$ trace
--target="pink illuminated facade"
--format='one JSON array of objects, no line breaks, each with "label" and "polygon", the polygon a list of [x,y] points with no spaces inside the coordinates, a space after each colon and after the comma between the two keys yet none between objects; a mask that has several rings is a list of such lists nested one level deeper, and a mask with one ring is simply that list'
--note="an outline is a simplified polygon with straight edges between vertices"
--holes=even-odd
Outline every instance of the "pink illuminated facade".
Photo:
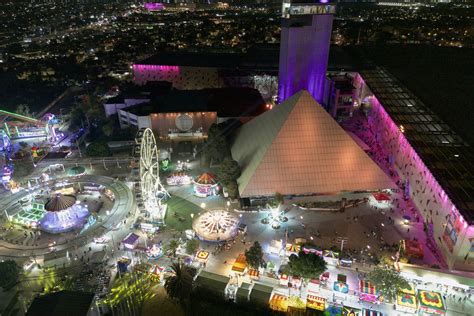
[{"label": "pink illuminated facade", "polygon": [[149,11],[159,11],[165,9],[165,7],[163,3],[153,2],[148,2],[144,4],[145,9],[147,9]]},{"label": "pink illuminated facade", "polygon": [[190,67],[184,66],[162,65],[134,64],[133,67],[134,82],[138,85],[144,85],[150,81],[163,81],[170,82],[174,88],[184,90],[190,90],[210,88],[219,88],[219,83],[218,68],[202,67]]},{"label": "pink illuminated facade", "polygon": [[[379,144],[383,144],[390,156],[389,159],[392,163],[399,176],[408,186],[409,195],[419,210],[426,224],[428,234],[436,244],[449,269],[474,270],[474,254],[473,250],[474,240],[474,227],[469,225],[460,213],[406,138],[403,133],[403,126],[397,126],[376,97],[372,96],[369,101],[371,107],[368,119],[376,135]],[[363,88],[367,90],[362,78],[358,76]]]}]

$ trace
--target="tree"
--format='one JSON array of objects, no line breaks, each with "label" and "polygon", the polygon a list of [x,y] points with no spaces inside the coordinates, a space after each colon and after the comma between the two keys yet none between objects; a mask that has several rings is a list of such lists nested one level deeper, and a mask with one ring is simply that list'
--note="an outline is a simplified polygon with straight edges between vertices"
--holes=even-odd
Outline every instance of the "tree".
[{"label": "tree", "polygon": [[186,252],[189,254],[194,254],[194,252],[198,249],[200,242],[199,244],[199,240],[195,239],[190,239],[192,240],[188,240],[186,244]]},{"label": "tree", "polygon": [[235,199],[238,198],[239,194],[238,189],[238,185],[236,181],[232,181],[226,185],[226,190],[228,194],[231,199]]},{"label": "tree", "polygon": [[208,157],[218,163],[220,163],[223,159],[229,152],[229,148],[225,137],[217,124],[213,124],[210,128],[208,134],[208,138],[205,149]]},{"label": "tree", "polygon": [[30,174],[34,169],[33,161],[31,155],[31,153],[26,154],[29,156],[22,159],[15,159],[13,163],[13,177],[16,181],[21,180]]},{"label": "tree", "polygon": [[368,274],[368,280],[378,289],[380,294],[388,301],[393,301],[396,297],[399,291],[404,288],[409,288],[409,284],[407,280],[400,275],[397,271],[391,268],[386,269],[381,267],[377,267]]},{"label": "tree", "polygon": [[164,287],[169,297],[180,302],[182,304],[188,300],[189,300],[193,287],[193,279],[196,272],[192,267],[187,266],[180,262],[174,262],[171,266],[172,271],[170,276],[166,278],[165,282]]},{"label": "tree", "polygon": [[114,127],[115,125],[113,121],[108,119],[106,123],[102,125],[102,131],[105,136],[109,137],[113,135],[114,131]]},{"label": "tree", "polygon": [[18,282],[19,274],[20,269],[19,268],[15,261],[11,260],[5,260],[7,261],[0,262],[0,287],[1,287],[5,290],[7,290],[11,288]]},{"label": "tree", "polygon": [[275,194],[275,199],[279,204],[283,204],[284,202],[284,197],[281,193],[277,192]]},{"label": "tree", "polygon": [[241,174],[241,169],[237,161],[233,160],[232,157],[226,157],[224,159],[219,167],[218,171],[218,175],[220,182],[226,186],[230,183],[235,182],[237,179]]},{"label": "tree", "polygon": [[326,263],[324,259],[318,255],[314,253],[307,253],[300,251],[298,255],[292,254],[289,258],[287,269],[287,273],[293,275],[300,276],[306,279],[311,279],[318,278],[326,269]]},{"label": "tree", "polygon": [[178,247],[179,247],[179,244],[177,240],[171,239],[168,244],[168,246],[167,248],[171,253],[173,257],[176,256],[176,252]]},{"label": "tree", "polygon": [[73,129],[81,127],[85,124],[86,119],[84,111],[81,106],[75,106],[71,111],[69,115],[70,115],[70,127]]},{"label": "tree", "polygon": [[104,157],[109,156],[111,155],[111,151],[107,143],[102,141],[97,141],[99,142],[93,142],[87,146],[86,151],[87,155],[93,157]]},{"label": "tree", "polygon": [[262,248],[258,241],[255,241],[253,245],[247,250],[245,252],[246,260],[249,266],[253,267],[251,268],[257,269],[261,266],[262,266],[264,262],[263,257],[263,253]]}]

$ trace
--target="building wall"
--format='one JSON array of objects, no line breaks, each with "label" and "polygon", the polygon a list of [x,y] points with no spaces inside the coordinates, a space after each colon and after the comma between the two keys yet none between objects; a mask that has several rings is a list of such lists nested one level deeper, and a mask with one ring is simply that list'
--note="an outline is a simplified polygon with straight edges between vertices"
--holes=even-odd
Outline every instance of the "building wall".
[{"label": "building wall", "polygon": [[150,81],[164,81],[171,82],[174,88],[182,90],[189,90],[209,88],[219,88],[218,72],[217,68],[194,67],[176,66],[148,65],[143,65],[135,64],[133,66],[134,82],[139,85],[143,85]]},{"label": "building wall", "polygon": [[151,128],[155,131],[157,131],[160,137],[168,137],[169,130],[177,130],[176,122],[176,118],[181,114],[187,114],[191,116],[193,120],[193,125],[190,131],[195,131],[201,128],[204,135],[207,135],[209,129],[212,124],[217,122],[217,114],[214,112],[198,112],[194,113],[191,112],[187,113],[156,113],[150,114],[151,124]]},{"label": "building wall", "polygon": [[106,117],[108,117],[112,115],[117,114],[117,110],[127,108],[138,104],[145,103],[151,101],[148,99],[126,99],[125,98],[124,103],[108,103],[104,104],[104,106]]},{"label": "building wall", "polygon": [[303,25],[293,26],[291,19],[283,19],[282,25],[280,47],[279,82],[279,100],[282,102],[294,94],[303,89],[308,91],[320,104],[323,100],[324,86],[326,75],[332,27],[333,15],[314,15],[306,17],[312,20],[309,22],[303,22]]},{"label": "building wall", "polygon": [[121,129],[122,128],[134,127],[137,128],[151,128],[152,126],[150,116],[138,116],[123,110],[118,109],[118,116]]},{"label": "building wall", "polygon": [[[406,139],[404,135],[389,116],[376,97],[370,98],[371,109],[369,115],[369,123],[376,133],[379,144],[383,145],[390,154],[390,158],[401,179],[408,184],[409,194],[428,226],[428,231],[432,232],[433,239],[450,269],[474,270],[474,249],[474,227],[468,225],[426,166]],[[455,241],[449,236],[456,236]]]}]

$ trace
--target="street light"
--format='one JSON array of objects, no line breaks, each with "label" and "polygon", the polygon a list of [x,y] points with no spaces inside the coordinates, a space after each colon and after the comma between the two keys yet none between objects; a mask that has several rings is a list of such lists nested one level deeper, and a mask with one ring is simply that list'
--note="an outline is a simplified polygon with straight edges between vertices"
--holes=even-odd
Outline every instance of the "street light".
[{"label": "street light", "polygon": [[202,202],[200,205],[200,207],[204,209],[206,207],[206,203]]}]

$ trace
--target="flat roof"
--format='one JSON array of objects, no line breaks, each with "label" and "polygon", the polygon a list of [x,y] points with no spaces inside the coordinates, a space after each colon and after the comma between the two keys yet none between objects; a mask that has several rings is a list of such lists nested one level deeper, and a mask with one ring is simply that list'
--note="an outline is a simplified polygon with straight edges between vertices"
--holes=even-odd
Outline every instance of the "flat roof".
[{"label": "flat roof", "polygon": [[404,134],[406,138],[436,179],[451,200],[469,224],[474,224],[474,151],[469,145],[419,99],[383,67],[377,67],[373,69],[359,71],[366,83],[395,123],[403,126],[405,130]]}]

